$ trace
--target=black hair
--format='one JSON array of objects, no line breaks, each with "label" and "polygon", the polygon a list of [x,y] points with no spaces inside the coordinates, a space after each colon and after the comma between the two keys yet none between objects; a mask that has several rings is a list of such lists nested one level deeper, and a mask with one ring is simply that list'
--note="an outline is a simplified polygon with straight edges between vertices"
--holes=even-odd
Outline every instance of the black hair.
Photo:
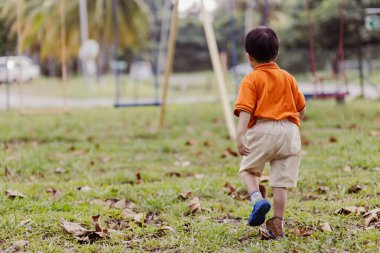
[{"label": "black hair", "polygon": [[245,41],[245,49],[248,54],[253,57],[256,61],[261,62],[269,62],[277,58],[279,49],[279,40],[275,32],[271,28],[267,27],[260,26],[251,30],[246,36]]}]

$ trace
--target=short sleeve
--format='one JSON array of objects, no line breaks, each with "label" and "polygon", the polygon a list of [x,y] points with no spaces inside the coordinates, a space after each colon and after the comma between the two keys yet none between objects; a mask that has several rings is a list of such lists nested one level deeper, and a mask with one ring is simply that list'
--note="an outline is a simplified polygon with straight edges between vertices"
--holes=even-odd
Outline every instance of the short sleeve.
[{"label": "short sleeve", "polygon": [[304,96],[302,92],[299,90],[297,82],[293,76],[292,78],[292,87],[293,95],[296,106],[296,108],[298,112],[302,110],[306,105],[306,101]]},{"label": "short sleeve", "polygon": [[252,115],[254,114],[256,104],[257,96],[255,88],[254,83],[251,77],[249,75],[244,78],[239,87],[238,97],[237,98],[234,109],[234,114],[239,117],[240,111],[244,111]]}]

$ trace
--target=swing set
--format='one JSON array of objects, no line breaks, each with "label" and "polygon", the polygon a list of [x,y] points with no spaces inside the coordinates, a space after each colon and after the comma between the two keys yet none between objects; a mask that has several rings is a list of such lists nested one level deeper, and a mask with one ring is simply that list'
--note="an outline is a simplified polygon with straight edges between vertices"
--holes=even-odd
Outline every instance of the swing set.
[{"label": "swing set", "polygon": [[[308,21],[308,39],[309,49],[310,71],[312,76],[314,88],[314,93],[305,93],[304,95],[306,99],[322,99],[335,98],[339,102],[344,101],[345,97],[349,95],[348,81],[347,81],[345,65],[344,46],[344,4],[342,0],[340,0],[339,5],[339,27],[338,50],[335,65],[336,66],[334,71],[333,78],[335,81],[339,81],[339,79],[342,79],[344,86],[343,90],[338,87],[335,92],[326,92],[324,85],[324,79],[317,76],[316,64],[315,55],[315,48],[313,34],[313,23],[311,17],[311,11],[310,0],[306,0],[306,5]],[[340,72],[341,76],[340,78],[337,72],[339,72],[339,66],[341,66]]]}]

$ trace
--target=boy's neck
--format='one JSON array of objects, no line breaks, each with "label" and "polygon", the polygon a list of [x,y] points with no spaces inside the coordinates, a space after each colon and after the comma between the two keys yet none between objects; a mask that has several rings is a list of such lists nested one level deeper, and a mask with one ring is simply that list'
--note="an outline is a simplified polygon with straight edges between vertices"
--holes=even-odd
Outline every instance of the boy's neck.
[{"label": "boy's neck", "polygon": [[257,61],[253,62],[252,62],[251,66],[254,68],[255,68],[260,65],[264,64],[275,63],[275,62],[273,59],[272,61],[266,62],[255,62]]}]

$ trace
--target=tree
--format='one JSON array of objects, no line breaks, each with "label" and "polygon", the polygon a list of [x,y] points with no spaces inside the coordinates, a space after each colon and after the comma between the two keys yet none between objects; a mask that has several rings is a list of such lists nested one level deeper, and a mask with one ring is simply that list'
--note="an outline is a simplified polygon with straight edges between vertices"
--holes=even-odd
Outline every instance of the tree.
[{"label": "tree", "polygon": [[[22,16],[21,21],[23,42],[22,47],[23,51],[27,50],[31,53],[37,52],[42,59],[60,56],[60,32],[61,26],[59,16],[59,7],[60,1],[48,0],[38,0],[28,1],[24,0],[22,6]],[[149,9],[143,0],[118,0],[118,5],[119,43],[119,48],[128,47],[140,47],[145,41],[149,32],[149,25],[150,13]],[[112,1],[106,0],[92,0],[88,7],[88,17],[90,38],[96,39],[102,45],[110,46],[113,42],[113,22]],[[65,11],[67,37],[66,41],[68,57],[77,57],[80,43],[79,4],[78,0],[66,0],[66,13]],[[12,28],[13,36],[17,31],[17,6],[18,0],[3,1],[1,15]]]}]

